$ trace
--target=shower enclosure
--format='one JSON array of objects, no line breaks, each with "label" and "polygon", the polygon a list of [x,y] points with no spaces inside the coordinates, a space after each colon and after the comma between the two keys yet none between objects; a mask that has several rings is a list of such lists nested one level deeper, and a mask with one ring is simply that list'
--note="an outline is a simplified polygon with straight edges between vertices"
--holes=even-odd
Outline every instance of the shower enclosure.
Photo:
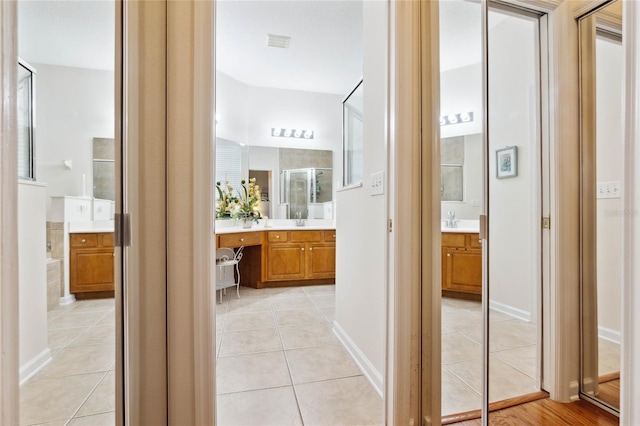
[{"label": "shower enclosure", "polygon": [[286,205],[286,218],[297,218],[299,212],[302,219],[324,218],[324,203],[332,202],[332,186],[333,176],[332,169],[328,168],[304,168],[300,169],[283,170],[280,174],[280,200],[281,204]]}]

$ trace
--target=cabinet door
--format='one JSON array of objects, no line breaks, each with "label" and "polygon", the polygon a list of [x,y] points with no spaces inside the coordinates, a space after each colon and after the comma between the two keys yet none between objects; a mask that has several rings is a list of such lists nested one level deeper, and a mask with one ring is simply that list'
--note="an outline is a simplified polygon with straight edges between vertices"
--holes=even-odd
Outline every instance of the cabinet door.
[{"label": "cabinet door", "polygon": [[335,244],[314,244],[309,246],[309,250],[307,254],[307,278],[331,278],[335,277]]},{"label": "cabinet door", "polygon": [[93,291],[109,291],[114,290],[114,250],[108,249],[97,249],[71,250],[70,267],[70,291],[73,293]]},{"label": "cabinet door", "polygon": [[463,292],[477,294],[481,294],[482,280],[482,250],[476,249],[466,249],[443,247],[443,289],[446,290]]},{"label": "cabinet door", "polygon": [[267,261],[267,280],[273,280],[301,279],[305,278],[305,244],[275,244],[268,246]]}]

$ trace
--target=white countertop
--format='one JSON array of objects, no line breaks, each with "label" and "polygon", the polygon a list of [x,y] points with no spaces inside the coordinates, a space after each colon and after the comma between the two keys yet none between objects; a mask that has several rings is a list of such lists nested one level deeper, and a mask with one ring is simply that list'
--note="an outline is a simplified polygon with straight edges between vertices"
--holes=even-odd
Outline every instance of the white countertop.
[{"label": "white countertop", "polygon": [[442,221],[441,232],[446,233],[479,233],[479,220],[456,220],[456,227],[452,228],[446,226],[446,221]]},{"label": "white countertop", "polygon": [[331,230],[335,229],[335,225],[332,220],[314,219],[305,220],[305,226],[296,226],[294,220],[268,220],[268,226],[265,227],[264,220],[259,220],[259,222],[253,224],[251,228],[242,228],[241,224],[238,221],[225,219],[226,220],[216,220],[215,225],[215,234],[225,234],[243,232],[268,231],[303,230]]},{"label": "white countertop", "polygon": [[114,220],[107,220],[105,221],[98,221],[76,222],[69,222],[69,233],[110,233],[114,232]]}]

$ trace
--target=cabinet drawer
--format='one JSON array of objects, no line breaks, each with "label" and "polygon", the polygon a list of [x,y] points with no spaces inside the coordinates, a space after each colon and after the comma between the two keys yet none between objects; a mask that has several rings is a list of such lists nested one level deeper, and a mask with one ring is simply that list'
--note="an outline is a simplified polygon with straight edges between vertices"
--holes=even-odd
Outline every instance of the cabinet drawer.
[{"label": "cabinet drawer", "polygon": [[465,234],[457,233],[442,233],[442,246],[451,247],[465,247]]},{"label": "cabinet drawer", "polygon": [[318,242],[322,241],[322,231],[291,231],[290,234],[291,242]]},{"label": "cabinet drawer", "polygon": [[336,240],[336,231],[334,230],[329,230],[327,231],[323,231],[324,235],[324,241],[329,242],[335,242]]},{"label": "cabinet drawer", "polygon": [[245,246],[260,245],[262,232],[247,232],[245,233],[241,233],[225,234],[219,235],[219,247],[236,247]]},{"label": "cabinet drawer", "polygon": [[271,231],[267,233],[268,242],[271,243],[288,242],[289,240],[289,233],[285,231]]},{"label": "cabinet drawer", "polygon": [[114,234],[112,233],[101,233],[103,234],[99,234],[102,236],[101,247],[113,247],[114,245]]},{"label": "cabinet drawer", "polygon": [[71,247],[76,248],[83,248],[81,247],[89,248],[93,248],[98,246],[98,234],[70,234],[70,243]]},{"label": "cabinet drawer", "polygon": [[482,248],[482,245],[479,239],[479,234],[466,234],[467,240],[467,244],[465,245],[469,248]]}]

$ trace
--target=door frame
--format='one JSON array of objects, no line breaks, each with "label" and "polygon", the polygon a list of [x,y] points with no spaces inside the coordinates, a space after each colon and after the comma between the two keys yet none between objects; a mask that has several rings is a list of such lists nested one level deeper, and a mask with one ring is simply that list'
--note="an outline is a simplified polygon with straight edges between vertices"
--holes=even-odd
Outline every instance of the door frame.
[{"label": "door frame", "polygon": [[[551,211],[554,221],[550,239],[552,280],[543,300],[548,308],[545,318],[545,364],[544,383],[554,399],[571,400],[571,380],[578,375],[573,336],[577,336],[577,314],[572,306],[578,306],[571,293],[577,293],[576,277],[578,268],[576,217],[578,203],[573,193],[577,193],[578,168],[572,161],[561,168],[557,159],[571,159],[578,139],[577,112],[577,30],[574,17],[575,7],[569,0],[549,2],[528,0],[516,3],[529,5],[536,4],[549,15],[551,175]],[[413,253],[405,242],[413,239],[411,230],[421,228],[422,218],[410,218],[408,223],[402,224],[403,211],[389,210],[396,227],[390,234],[389,274],[396,279],[388,286],[388,347],[387,378],[387,419],[396,419],[404,413],[418,413],[416,390],[421,385],[411,384],[419,364],[404,364],[420,353],[420,329],[434,330],[435,321],[439,321],[439,312],[431,312],[421,321],[419,312],[401,309],[413,306],[402,291],[400,277],[416,277],[415,262],[403,260],[400,255]],[[0,410],[3,424],[17,424],[19,403],[18,394],[17,312],[17,237],[14,231],[17,227],[17,177],[13,164],[15,144],[3,143],[0,148],[0,197],[3,207],[0,213],[0,348],[0,375],[3,385],[0,391]],[[640,251],[638,217],[626,218],[625,275],[624,335],[621,419],[627,423],[640,422],[640,408],[631,404],[638,399],[640,375],[630,362],[640,355],[638,332],[632,328],[640,313],[630,308],[640,303],[640,265],[633,265],[631,255]],[[417,177],[419,169],[415,163],[404,173],[400,173],[408,159],[400,155],[420,148],[415,126],[402,130],[398,124],[408,122],[399,115],[404,110],[415,119],[418,110],[415,97],[400,86],[391,85],[391,97],[389,133],[391,138],[389,183],[396,193],[396,205],[407,199],[412,207],[423,202],[413,197],[415,189],[400,179],[404,176]],[[419,44],[416,34],[420,27],[415,20],[421,13],[412,2],[394,2],[390,12],[393,42],[389,65],[391,77],[405,75],[415,84],[419,68],[415,56],[423,57],[427,64],[436,59],[435,47]],[[17,6],[15,0],[0,3],[0,41],[3,53],[0,65],[0,93],[5,101],[0,105],[0,133],[3,141],[15,141],[15,64],[17,60]],[[631,119],[639,113],[640,92],[636,70],[640,67],[640,42],[635,38],[640,20],[640,5],[625,2],[626,95],[626,127],[627,165],[637,165],[640,161],[637,145],[640,140],[640,126]],[[627,208],[636,208],[640,203],[640,176],[627,168]],[[191,331],[203,314],[195,312],[186,323],[177,322],[171,330],[175,333],[182,326]],[[432,340],[422,357],[440,351],[439,340]],[[179,393],[189,383],[173,384],[170,380],[168,392]],[[207,24],[197,34],[210,41],[212,24]],[[433,74],[425,78],[424,74],[417,79],[434,89]],[[435,173],[427,173],[422,184],[436,181]],[[211,272],[207,265],[198,263],[197,269],[206,274]],[[199,357],[211,349],[211,345],[205,344],[198,351]],[[434,275],[425,286],[432,289],[438,282]],[[200,207],[200,200],[192,197],[190,207]],[[200,405],[192,410],[208,412],[212,409]],[[408,37],[409,45],[399,45],[404,37]],[[204,308],[206,317],[212,313],[207,304]],[[185,348],[174,348],[169,342],[169,352]],[[202,49],[196,45],[191,47],[200,54]],[[170,307],[170,324],[175,320]],[[423,245],[434,244],[421,238]],[[427,13],[424,22],[434,18]],[[419,208],[410,207],[411,211],[420,213]],[[173,258],[168,263],[179,267]],[[433,394],[429,401],[440,400]],[[400,140],[408,132],[409,140]],[[192,16],[193,21],[200,21],[200,17]],[[138,220],[148,220],[143,214]],[[212,391],[209,383],[204,388]],[[195,375],[189,373],[192,383]]]}]

